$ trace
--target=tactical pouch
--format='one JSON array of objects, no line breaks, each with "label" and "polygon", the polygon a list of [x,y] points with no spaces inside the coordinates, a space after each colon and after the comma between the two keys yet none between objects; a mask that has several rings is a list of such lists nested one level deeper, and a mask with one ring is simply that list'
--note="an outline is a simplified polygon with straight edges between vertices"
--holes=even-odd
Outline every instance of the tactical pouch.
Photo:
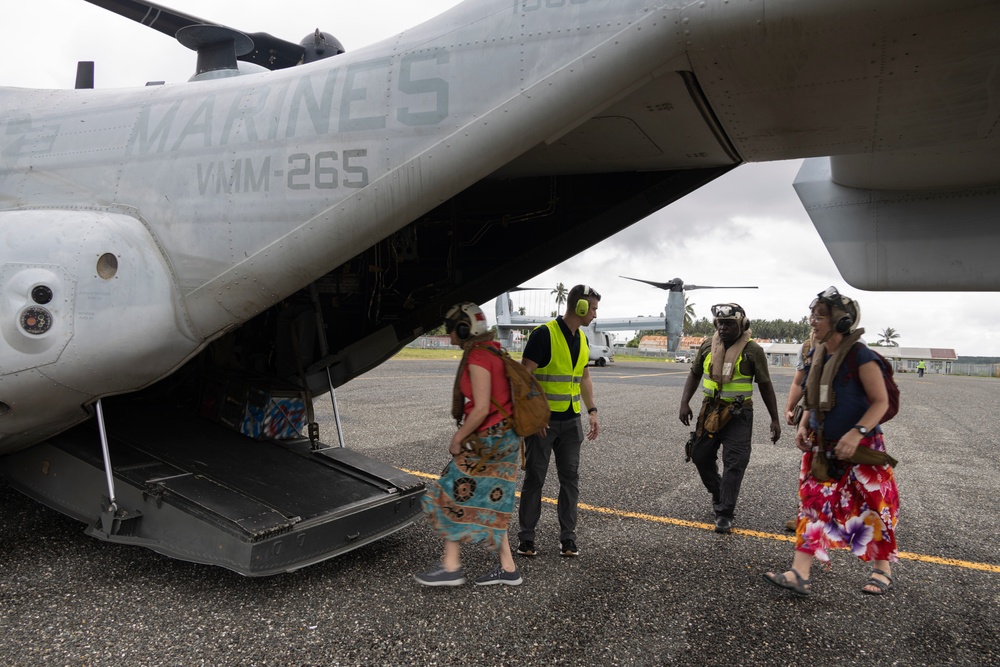
[{"label": "tactical pouch", "polygon": [[826,441],[818,447],[814,437],[811,466],[811,474],[817,481],[824,482],[831,480],[831,473],[839,478],[845,472],[847,464],[855,464],[879,466],[886,465],[894,467],[899,463],[896,459],[884,452],[877,451],[859,444],[852,457],[843,461],[832,457],[837,441]]},{"label": "tactical pouch", "polygon": [[848,461],[852,463],[867,465],[881,466],[887,464],[891,467],[895,467],[899,462],[885,452],[876,451],[864,446],[859,446]]},{"label": "tactical pouch", "polygon": [[698,432],[701,434],[715,434],[722,430],[728,423],[733,415],[727,403],[719,403],[717,404],[704,404],[699,419],[699,427]]},{"label": "tactical pouch", "polygon": [[689,437],[684,446],[685,450],[685,462],[689,462],[692,460],[692,456],[693,450],[695,446],[700,439],[696,431],[692,431]]},{"label": "tactical pouch", "polygon": [[804,413],[804,408],[803,403],[801,399],[794,409],[793,414],[792,421],[792,425],[797,427],[801,421],[802,417]]},{"label": "tactical pouch", "polygon": [[810,473],[818,482],[826,482],[830,480],[828,465],[826,454],[821,448],[813,447]]}]

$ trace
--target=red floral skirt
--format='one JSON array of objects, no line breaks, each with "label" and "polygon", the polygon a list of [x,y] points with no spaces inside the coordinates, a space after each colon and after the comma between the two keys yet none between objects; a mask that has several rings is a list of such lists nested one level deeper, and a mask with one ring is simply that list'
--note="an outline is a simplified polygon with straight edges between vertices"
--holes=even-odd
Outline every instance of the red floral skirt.
[{"label": "red floral skirt", "polygon": [[[846,548],[864,561],[881,560],[898,561],[898,551],[895,536],[899,498],[892,467],[888,465],[878,466],[858,464],[846,464],[846,471],[838,478],[821,483],[811,475],[813,452],[805,452],[802,457],[799,492],[800,504],[798,519],[796,549],[813,556],[822,562],[829,563],[828,550],[835,548]],[[884,452],[885,446],[882,434],[874,433],[862,440],[861,446]]]}]

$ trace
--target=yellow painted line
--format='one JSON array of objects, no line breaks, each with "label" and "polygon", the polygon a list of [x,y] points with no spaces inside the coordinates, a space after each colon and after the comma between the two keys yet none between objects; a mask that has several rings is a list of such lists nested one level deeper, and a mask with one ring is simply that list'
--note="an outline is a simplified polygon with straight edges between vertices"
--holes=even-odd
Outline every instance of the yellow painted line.
[{"label": "yellow painted line", "polygon": [[[579,502],[579,509],[612,516],[681,527],[714,531],[714,524],[690,521],[660,516],[601,507]],[[994,573],[1000,573],[1000,565],[933,556],[899,551],[899,559],[909,560]],[[731,534],[795,543],[795,536],[770,533],[748,529],[733,528]],[[439,475],[403,469],[403,471],[415,476],[438,480]],[[541,501],[557,506],[557,499],[543,497]]]}]

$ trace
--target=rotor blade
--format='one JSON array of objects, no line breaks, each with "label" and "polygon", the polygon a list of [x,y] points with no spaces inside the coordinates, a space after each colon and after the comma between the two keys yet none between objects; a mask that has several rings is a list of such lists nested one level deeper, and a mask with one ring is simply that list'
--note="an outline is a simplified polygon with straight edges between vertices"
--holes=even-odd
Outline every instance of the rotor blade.
[{"label": "rotor blade", "polygon": [[152,28],[173,38],[179,29],[192,25],[218,25],[216,23],[151,3],[137,0],[86,0],[90,3]]},{"label": "rotor blade", "polygon": [[758,289],[758,286],[709,286],[689,285],[685,285],[684,288],[686,290],[703,289]]},{"label": "rotor blade", "polygon": [[533,291],[552,290],[548,287],[523,287],[517,286],[519,287],[514,287],[507,290],[508,292],[529,291]]},{"label": "rotor blade", "polygon": [[626,279],[641,282],[666,290],[670,290],[677,285],[676,281],[661,282],[657,282],[634,278],[623,276],[618,277]]},{"label": "rotor blade", "polygon": [[[86,0],[90,3],[147,26],[173,38],[179,29],[193,25],[223,25],[216,22],[206,20],[149,2],[138,0]],[[237,59],[247,62],[251,62],[273,70],[288,67],[296,64],[300,61],[305,50],[301,45],[278,39],[266,33],[246,33],[254,42],[254,49]]]}]

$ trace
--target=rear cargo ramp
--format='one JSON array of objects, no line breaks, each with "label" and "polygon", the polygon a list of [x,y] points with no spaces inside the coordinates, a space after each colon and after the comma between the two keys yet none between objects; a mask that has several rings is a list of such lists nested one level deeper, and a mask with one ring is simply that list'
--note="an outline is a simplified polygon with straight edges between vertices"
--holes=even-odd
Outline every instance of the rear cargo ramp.
[{"label": "rear cargo ramp", "polygon": [[247,576],[261,576],[296,570],[375,541],[413,523],[419,515],[424,486],[420,479],[348,449],[336,447],[311,448],[308,441],[278,444],[253,440],[217,424],[179,410],[168,411],[133,402],[105,405],[105,412],[118,510],[111,516],[98,434],[94,424],[86,424],[0,461],[0,471],[15,487],[51,507],[87,523],[87,534],[107,541],[144,546],[174,558],[225,567]]}]

